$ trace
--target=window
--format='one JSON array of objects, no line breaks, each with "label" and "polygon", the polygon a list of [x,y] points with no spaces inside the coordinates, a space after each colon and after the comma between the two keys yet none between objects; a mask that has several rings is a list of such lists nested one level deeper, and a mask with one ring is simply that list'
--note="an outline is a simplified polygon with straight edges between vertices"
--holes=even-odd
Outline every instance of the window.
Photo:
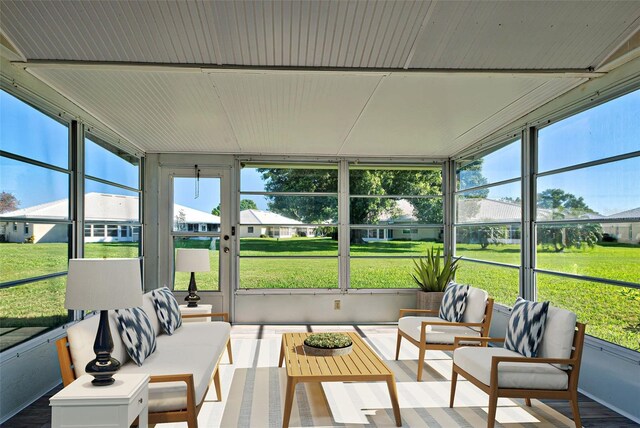
[{"label": "window", "polygon": [[0,351],[29,339],[34,336],[65,323],[68,319],[68,313],[63,306],[65,278],[68,260],[71,223],[69,219],[69,185],[70,179],[68,126],[7,93],[0,90],[0,197],[2,201],[0,213],[0,327],[3,332],[0,336]]},{"label": "window", "polygon": [[576,312],[580,321],[587,323],[587,333],[628,348],[639,349],[638,332],[640,305],[640,189],[640,138],[640,89],[636,91],[597,106],[538,130],[538,153],[536,235],[536,283],[538,299],[551,301],[555,305]]},{"label": "window", "polygon": [[[270,288],[338,288],[338,234],[337,230],[338,216],[338,164],[311,164],[267,165],[245,164],[241,170],[240,219],[240,261],[239,265],[240,289]],[[260,235],[256,234],[253,230],[260,230]]]},{"label": "window", "polygon": [[137,157],[123,151],[95,135],[88,132],[85,139],[85,222],[89,226],[93,226],[93,234],[85,235],[85,257],[110,257],[129,258],[138,257],[141,253],[139,234],[123,235],[120,228],[141,228],[140,213],[140,202],[141,192],[139,180],[139,167],[140,161]]},{"label": "window", "polygon": [[[175,258],[176,249],[183,248],[205,249],[209,251],[210,265],[210,272],[197,272],[196,277],[198,291],[219,291],[219,274],[220,224],[221,220],[220,191],[221,179],[216,177],[200,177],[198,181],[198,189],[197,196],[195,189],[196,179],[192,177],[173,177],[173,222],[171,232]],[[182,272],[174,271],[174,290],[187,290],[190,279],[190,272]]]},{"label": "window", "polygon": [[508,306],[512,306],[519,294],[519,277],[521,242],[521,166],[521,140],[512,140],[486,152],[456,161],[456,175],[457,189],[455,193],[455,254],[463,259],[457,272],[456,280],[484,289],[498,302]]},{"label": "window", "polygon": [[349,164],[349,172],[350,274],[349,287],[355,289],[373,289],[412,288],[417,287],[410,276],[414,258],[425,255],[427,248],[443,248],[443,230],[442,167],[392,166]]}]

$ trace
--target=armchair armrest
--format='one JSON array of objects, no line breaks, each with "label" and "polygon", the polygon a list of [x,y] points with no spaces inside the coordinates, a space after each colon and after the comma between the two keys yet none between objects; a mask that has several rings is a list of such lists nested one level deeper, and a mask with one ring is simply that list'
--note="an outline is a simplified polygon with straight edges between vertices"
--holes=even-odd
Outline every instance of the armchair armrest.
[{"label": "armchair armrest", "polygon": [[421,342],[424,342],[426,339],[426,327],[429,325],[440,326],[459,327],[463,326],[464,327],[481,327],[483,323],[470,323],[460,322],[438,321],[421,321]]},{"label": "armchair armrest", "polygon": [[456,348],[460,347],[460,342],[463,341],[468,342],[473,341],[485,344],[492,342],[501,343],[505,342],[505,338],[478,337],[468,337],[460,336],[454,338],[454,347]]},{"label": "armchair armrest", "polygon": [[217,313],[195,314],[184,314],[183,313],[182,318],[205,318],[216,317],[220,317],[224,320],[222,321],[228,322],[229,318],[228,313],[224,312],[219,312],[221,313]]},{"label": "armchair armrest", "polygon": [[399,314],[399,318],[401,318],[406,315],[404,314],[411,313],[421,313],[432,314],[437,316],[439,312],[438,310],[420,309],[400,309]]},{"label": "armchair armrest", "polygon": [[573,366],[576,364],[576,360],[572,359],[554,358],[541,358],[519,357],[497,356],[493,356],[491,364],[490,381],[492,385],[498,385],[498,375],[499,363],[505,362],[529,364],[541,363],[556,364],[563,364]]}]

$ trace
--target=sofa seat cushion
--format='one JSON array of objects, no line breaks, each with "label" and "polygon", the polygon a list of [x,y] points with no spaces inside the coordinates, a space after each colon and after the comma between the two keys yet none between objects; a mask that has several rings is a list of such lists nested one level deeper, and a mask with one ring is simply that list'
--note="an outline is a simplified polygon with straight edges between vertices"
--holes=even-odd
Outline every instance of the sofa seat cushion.
[{"label": "sofa seat cushion", "polygon": [[[230,336],[230,324],[224,322],[186,323],[172,335],[161,335],[157,337],[157,350],[146,359],[143,365],[139,367],[131,362],[121,367],[119,373],[144,373],[154,376],[177,374],[193,374],[196,400],[196,405],[202,401],[207,390],[220,355],[225,351],[225,346]],[[149,412],[177,410],[186,408],[186,384],[182,382],[149,383]]]},{"label": "sofa seat cushion", "polygon": [[[568,377],[567,373],[550,364],[542,363],[515,363],[503,362],[498,365],[498,387],[503,388],[566,390],[568,386]],[[453,363],[486,385],[490,385],[490,377],[492,357],[497,356],[517,357],[524,358],[519,353],[502,348],[486,347],[463,347],[455,350],[453,354]]]},{"label": "sofa seat cushion", "polygon": [[[455,336],[466,336],[479,337],[481,333],[470,328],[462,326],[428,326],[426,332],[426,343],[439,344],[453,344]],[[416,341],[420,341],[421,321],[447,322],[437,317],[423,317],[409,316],[398,319],[398,329],[408,335]],[[465,342],[460,343],[465,344]]]}]

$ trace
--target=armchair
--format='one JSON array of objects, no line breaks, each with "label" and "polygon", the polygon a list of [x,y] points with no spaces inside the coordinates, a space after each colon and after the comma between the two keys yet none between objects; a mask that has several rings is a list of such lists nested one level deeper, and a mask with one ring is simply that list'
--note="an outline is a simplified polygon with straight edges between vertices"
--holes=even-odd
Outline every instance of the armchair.
[{"label": "armchair", "polygon": [[[470,286],[465,311],[462,322],[451,322],[443,320],[438,317],[438,311],[417,309],[401,309],[399,313],[397,341],[395,360],[398,360],[401,342],[403,338],[419,348],[417,376],[417,381],[421,381],[426,350],[454,350],[454,337],[479,337],[488,335],[491,321],[494,300],[484,291]],[[410,313],[415,313],[423,316],[405,316]],[[473,343],[461,342],[465,344],[473,345]],[[479,345],[486,346],[486,342]]]},{"label": "armchair", "polygon": [[582,427],[579,413],[577,391],[579,373],[585,333],[585,325],[577,322],[575,314],[565,310],[549,306],[547,318],[537,357],[527,358],[516,352],[498,347],[458,347],[464,342],[475,342],[485,344],[489,342],[505,342],[501,339],[484,337],[466,338],[459,337],[454,340],[453,366],[449,407],[453,407],[458,374],[462,376],[474,385],[489,395],[488,428],[494,428],[498,397],[524,398],[526,406],[531,406],[531,398],[566,399],[570,401],[576,428]]}]

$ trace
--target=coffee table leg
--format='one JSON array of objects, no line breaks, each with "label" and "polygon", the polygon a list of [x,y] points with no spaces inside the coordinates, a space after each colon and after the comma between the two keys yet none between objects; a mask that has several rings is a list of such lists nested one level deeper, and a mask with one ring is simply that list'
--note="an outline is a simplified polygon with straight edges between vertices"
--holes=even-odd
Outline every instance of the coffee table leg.
[{"label": "coffee table leg", "polygon": [[281,343],[281,349],[279,359],[279,363],[278,367],[282,367],[283,362],[284,358],[285,346],[284,342],[284,338],[283,336]]},{"label": "coffee table leg", "polygon": [[285,405],[283,417],[283,423],[282,428],[288,428],[289,424],[292,407],[293,400],[295,392],[296,382],[294,378],[287,376],[287,383],[285,401]]},{"label": "coffee table leg", "polygon": [[397,393],[395,380],[393,376],[392,376],[387,379],[387,383],[390,395],[392,406],[394,411],[394,415],[396,420],[396,426],[400,427],[402,426],[402,422],[399,405]]}]

